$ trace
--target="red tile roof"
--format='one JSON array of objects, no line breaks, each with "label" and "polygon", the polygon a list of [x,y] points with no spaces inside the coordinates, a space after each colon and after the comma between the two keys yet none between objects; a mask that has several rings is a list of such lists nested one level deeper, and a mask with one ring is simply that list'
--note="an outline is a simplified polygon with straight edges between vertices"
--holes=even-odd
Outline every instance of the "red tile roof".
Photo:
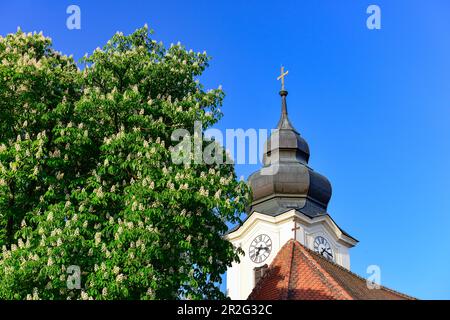
[{"label": "red tile roof", "polygon": [[326,259],[320,255],[308,249],[295,240],[291,240],[282,247],[264,275],[254,288],[248,299],[253,300],[369,300],[373,299],[382,300],[415,299],[406,295],[394,291],[382,286],[378,289],[368,289],[365,279],[334,263]]}]

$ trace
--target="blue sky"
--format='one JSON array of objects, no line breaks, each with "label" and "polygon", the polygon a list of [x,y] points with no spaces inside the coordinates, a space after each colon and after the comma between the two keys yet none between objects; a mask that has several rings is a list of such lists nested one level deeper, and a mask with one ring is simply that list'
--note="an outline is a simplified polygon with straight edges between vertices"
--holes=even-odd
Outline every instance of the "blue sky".
[{"label": "blue sky", "polygon": [[[1,1],[0,35],[15,32],[19,25],[26,31],[41,30],[53,39],[55,48],[78,59],[102,45],[117,31],[129,33],[146,23],[155,30],[154,38],[168,44],[180,41],[188,48],[200,51],[206,50],[214,59],[201,80],[208,87],[215,88],[221,83],[227,95],[223,109],[225,116],[217,128],[273,128],[279,116],[279,83],[275,81],[282,63],[290,71],[286,81],[290,119],[311,146],[311,167],[330,178],[333,188],[333,196],[328,210],[338,224],[361,242],[351,251],[352,270],[364,276],[368,265],[375,264],[381,266],[381,284],[423,299],[450,299],[450,58],[450,21],[448,17],[450,3],[445,0],[413,1],[393,0],[249,1],[244,3],[229,1],[72,1]],[[381,7],[382,30],[369,30],[366,26],[366,9],[372,3]],[[71,3],[81,7],[81,30],[67,30],[66,25],[66,9]],[[259,165],[237,165],[237,174],[246,177]]]}]

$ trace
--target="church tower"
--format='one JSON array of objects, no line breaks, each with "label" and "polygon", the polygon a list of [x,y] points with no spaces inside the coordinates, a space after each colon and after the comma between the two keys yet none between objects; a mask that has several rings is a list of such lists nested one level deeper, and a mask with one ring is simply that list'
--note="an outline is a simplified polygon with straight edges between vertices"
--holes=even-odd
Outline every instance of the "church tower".
[{"label": "church tower", "polygon": [[253,198],[246,220],[239,226],[229,231],[226,237],[234,246],[242,248],[245,254],[239,263],[235,263],[227,270],[227,289],[230,299],[246,299],[281,249],[291,240],[332,262],[346,269],[350,270],[350,260],[349,249],[359,242],[340,228],[331,217],[327,210],[332,192],[331,184],[326,177],[313,170],[309,165],[310,152],[308,144],[294,127],[288,117],[287,100],[288,93],[284,87],[284,76],[288,73],[281,70],[282,89],[279,93],[281,98],[281,116],[276,128],[266,143],[263,160],[263,167],[249,177],[248,182],[252,190]]}]

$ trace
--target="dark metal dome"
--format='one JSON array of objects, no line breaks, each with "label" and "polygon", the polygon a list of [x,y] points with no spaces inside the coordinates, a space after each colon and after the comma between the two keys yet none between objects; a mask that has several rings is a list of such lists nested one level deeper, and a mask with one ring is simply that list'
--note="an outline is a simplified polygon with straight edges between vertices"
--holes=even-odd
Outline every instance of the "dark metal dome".
[{"label": "dark metal dome", "polygon": [[326,213],[328,204],[332,193],[331,185],[327,178],[314,171],[308,165],[310,154],[309,147],[307,143],[294,128],[288,118],[286,99],[288,91],[282,90],[280,94],[282,101],[282,108],[281,117],[275,130],[266,143],[263,161],[263,167],[249,177],[249,183],[252,190],[253,198],[251,206],[251,212],[255,211],[271,215],[275,215],[294,208],[310,216],[314,216]]}]

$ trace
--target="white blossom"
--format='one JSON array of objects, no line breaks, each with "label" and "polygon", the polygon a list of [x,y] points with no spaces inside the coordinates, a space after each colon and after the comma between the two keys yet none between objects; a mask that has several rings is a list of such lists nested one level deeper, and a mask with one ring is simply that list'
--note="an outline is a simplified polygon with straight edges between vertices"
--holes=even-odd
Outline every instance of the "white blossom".
[{"label": "white blossom", "polygon": [[88,294],[84,291],[81,291],[81,299],[84,300],[88,300],[89,298]]},{"label": "white blossom", "polygon": [[38,290],[35,286],[35,288],[33,288],[33,295],[32,299],[35,300],[39,300]]},{"label": "white blossom", "polygon": [[122,274],[118,274],[116,278],[116,282],[121,283],[124,279],[124,275]]},{"label": "white blossom", "polygon": [[96,235],[94,237],[95,241],[95,245],[98,245],[101,241],[101,234],[102,233],[98,232],[94,234]]}]

